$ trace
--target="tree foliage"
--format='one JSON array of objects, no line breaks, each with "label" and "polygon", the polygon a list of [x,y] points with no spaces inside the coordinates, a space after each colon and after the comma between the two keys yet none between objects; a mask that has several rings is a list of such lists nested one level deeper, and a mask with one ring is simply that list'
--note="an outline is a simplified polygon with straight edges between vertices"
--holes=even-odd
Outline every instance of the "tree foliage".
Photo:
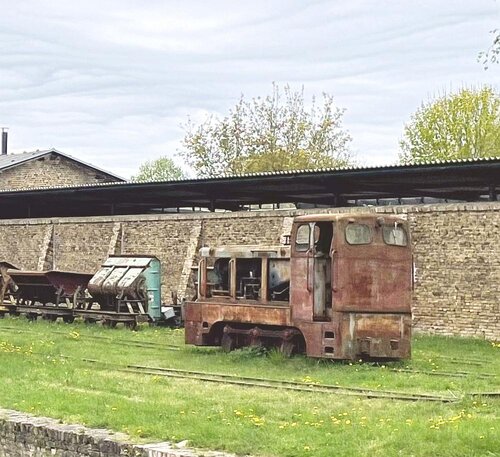
[{"label": "tree foliage", "polygon": [[495,29],[490,32],[493,36],[493,41],[490,47],[485,51],[479,52],[478,59],[482,64],[485,70],[489,69],[489,64],[498,64],[500,60],[500,29]]},{"label": "tree foliage", "polygon": [[484,87],[479,89],[470,89],[464,88],[455,94],[443,96],[434,101],[422,105],[418,111],[413,114],[409,122],[405,127],[403,138],[400,144],[401,149],[400,158],[403,163],[420,163],[432,160],[442,160],[489,157],[500,157],[500,96],[490,87]]},{"label": "tree foliage", "polygon": [[165,181],[185,178],[185,175],[180,167],[176,166],[172,159],[165,157],[161,157],[152,161],[147,161],[140,166],[138,174],[132,177],[132,180],[136,182],[159,181]]},{"label": "tree foliage", "polygon": [[342,127],[343,110],[335,106],[332,96],[324,93],[320,105],[314,98],[308,110],[306,106],[303,91],[293,92],[288,85],[282,90],[274,83],[272,94],[263,98],[259,97],[247,100],[242,96],[239,101],[223,119],[211,115],[197,127],[189,120],[185,127],[185,136],[183,140],[181,154],[200,177],[213,177],[243,173],[300,169],[310,169],[347,165],[351,160],[347,147],[351,139],[349,135]]}]

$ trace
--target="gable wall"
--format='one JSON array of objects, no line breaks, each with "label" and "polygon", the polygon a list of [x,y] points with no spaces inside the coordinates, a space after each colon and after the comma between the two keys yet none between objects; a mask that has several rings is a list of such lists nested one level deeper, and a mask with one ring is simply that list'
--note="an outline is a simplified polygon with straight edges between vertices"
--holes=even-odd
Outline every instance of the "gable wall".
[{"label": "gable wall", "polygon": [[77,185],[104,182],[111,182],[117,180],[88,167],[76,163],[63,157],[54,154],[50,154],[40,158],[33,159],[6,170],[0,171],[0,190],[17,190],[27,188],[49,187],[54,186]]}]

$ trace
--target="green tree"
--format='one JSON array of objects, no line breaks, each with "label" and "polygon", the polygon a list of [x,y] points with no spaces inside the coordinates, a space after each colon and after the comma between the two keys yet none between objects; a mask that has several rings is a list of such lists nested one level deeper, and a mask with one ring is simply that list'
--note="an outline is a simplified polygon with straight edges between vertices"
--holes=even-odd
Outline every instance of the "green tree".
[{"label": "green tree", "polygon": [[495,29],[490,32],[493,36],[493,41],[490,47],[485,51],[479,52],[478,59],[482,64],[485,70],[489,69],[489,64],[498,64],[500,60],[500,29]]},{"label": "green tree", "polygon": [[246,100],[243,96],[225,118],[211,116],[197,126],[190,121],[184,126],[185,134],[182,144],[181,154],[200,177],[213,177],[243,173],[345,166],[353,161],[347,147],[351,139],[349,135],[342,127],[343,110],[335,106],[331,95],[324,94],[320,104],[313,98],[309,108],[306,107],[303,90],[296,92],[286,85],[282,91],[277,84],[273,84],[272,94],[263,98],[259,97]]},{"label": "green tree", "polygon": [[469,89],[465,88],[454,94],[443,96],[434,101],[422,105],[418,111],[413,114],[409,122],[405,127],[403,138],[400,142],[401,151],[400,156],[401,163],[421,163],[433,160],[441,160],[492,157],[500,157],[500,96],[490,87],[484,87],[479,89]]},{"label": "green tree", "polygon": [[184,179],[185,175],[180,167],[176,166],[172,159],[165,157],[161,157],[152,161],[147,161],[140,166],[138,174],[132,177],[132,181],[138,182],[157,181],[164,181],[180,179]]}]

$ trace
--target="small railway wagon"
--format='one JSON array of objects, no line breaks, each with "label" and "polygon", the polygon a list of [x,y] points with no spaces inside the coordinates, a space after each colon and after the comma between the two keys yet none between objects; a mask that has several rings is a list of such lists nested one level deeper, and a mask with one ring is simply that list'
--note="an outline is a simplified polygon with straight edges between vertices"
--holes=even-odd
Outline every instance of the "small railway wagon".
[{"label": "small railway wagon", "polygon": [[185,312],[186,343],[202,346],[221,346],[227,350],[249,345],[276,346],[286,354],[304,353],[311,357],[354,360],[359,358],[384,359],[410,358],[411,324],[411,294],[413,286],[413,262],[407,221],[396,215],[358,214],[340,215],[322,214],[295,217],[289,244],[275,247],[253,246],[234,246],[218,248],[203,247],[200,251],[197,285],[197,299],[186,303]]}]

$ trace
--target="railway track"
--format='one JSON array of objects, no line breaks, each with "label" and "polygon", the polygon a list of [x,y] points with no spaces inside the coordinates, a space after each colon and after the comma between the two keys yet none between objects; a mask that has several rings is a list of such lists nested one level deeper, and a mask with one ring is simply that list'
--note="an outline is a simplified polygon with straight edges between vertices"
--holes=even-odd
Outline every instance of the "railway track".
[{"label": "railway track", "polygon": [[207,382],[235,385],[246,387],[257,387],[269,389],[298,391],[302,392],[306,392],[345,395],[350,396],[363,397],[371,399],[387,399],[407,401],[419,401],[452,402],[458,401],[459,397],[432,395],[434,394],[421,394],[393,391],[376,390],[359,387],[330,385],[306,383],[296,381],[276,380],[267,378],[253,377],[216,373],[146,366],[138,365],[128,365],[120,370],[126,372],[174,378],[191,379]]},{"label": "railway track", "polygon": [[[182,379],[185,379],[244,387],[294,391],[324,394],[333,394],[345,396],[363,397],[369,399],[386,399],[402,401],[422,401],[446,403],[458,402],[465,397],[485,397],[500,398],[500,392],[473,392],[460,396],[452,395],[446,396],[435,394],[406,392],[402,391],[378,390],[361,387],[311,383],[286,380],[278,380],[269,378],[255,377],[181,369],[148,366],[131,364],[123,365],[107,362],[98,359],[80,358],[60,354],[59,357],[70,360],[78,360],[100,366],[109,371],[116,371],[126,373]],[[45,353],[32,352],[32,355],[47,357]]]},{"label": "railway track", "polygon": [[[130,340],[126,339],[119,339],[108,337],[101,335],[85,335],[79,334],[77,338],[90,339],[95,339],[107,341],[112,344],[123,346],[136,347],[154,349],[163,349],[171,351],[179,351],[182,347],[178,345],[167,345],[169,344],[151,342]],[[20,333],[34,334],[36,331],[25,329],[20,329],[16,327],[1,326],[0,330],[5,330]],[[69,332],[58,331],[54,330],[52,333],[60,335],[69,336]]]},{"label": "railway track", "polygon": [[[107,341],[111,344],[122,346],[143,348],[150,349],[163,349],[169,351],[180,351],[183,346],[152,342],[131,340],[129,339],[118,339],[109,337],[102,335],[85,335],[79,334],[78,338],[89,339],[95,339]],[[420,374],[431,376],[452,377],[461,378],[474,377],[478,379],[493,379],[498,376],[492,373],[461,371],[420,370],[420,369],[392,368],[388,370],[397,373]],[[31,334],[36,333],[34,330],[24,329],[20,329],[16,327],[5,326],[1,326],[0,330],[5,330],[14,332]],[[65,336],[69,336],[68,332],[53,330],[52,333]],[[451,357],[443,356],[443,358],[454,359]]]}]

